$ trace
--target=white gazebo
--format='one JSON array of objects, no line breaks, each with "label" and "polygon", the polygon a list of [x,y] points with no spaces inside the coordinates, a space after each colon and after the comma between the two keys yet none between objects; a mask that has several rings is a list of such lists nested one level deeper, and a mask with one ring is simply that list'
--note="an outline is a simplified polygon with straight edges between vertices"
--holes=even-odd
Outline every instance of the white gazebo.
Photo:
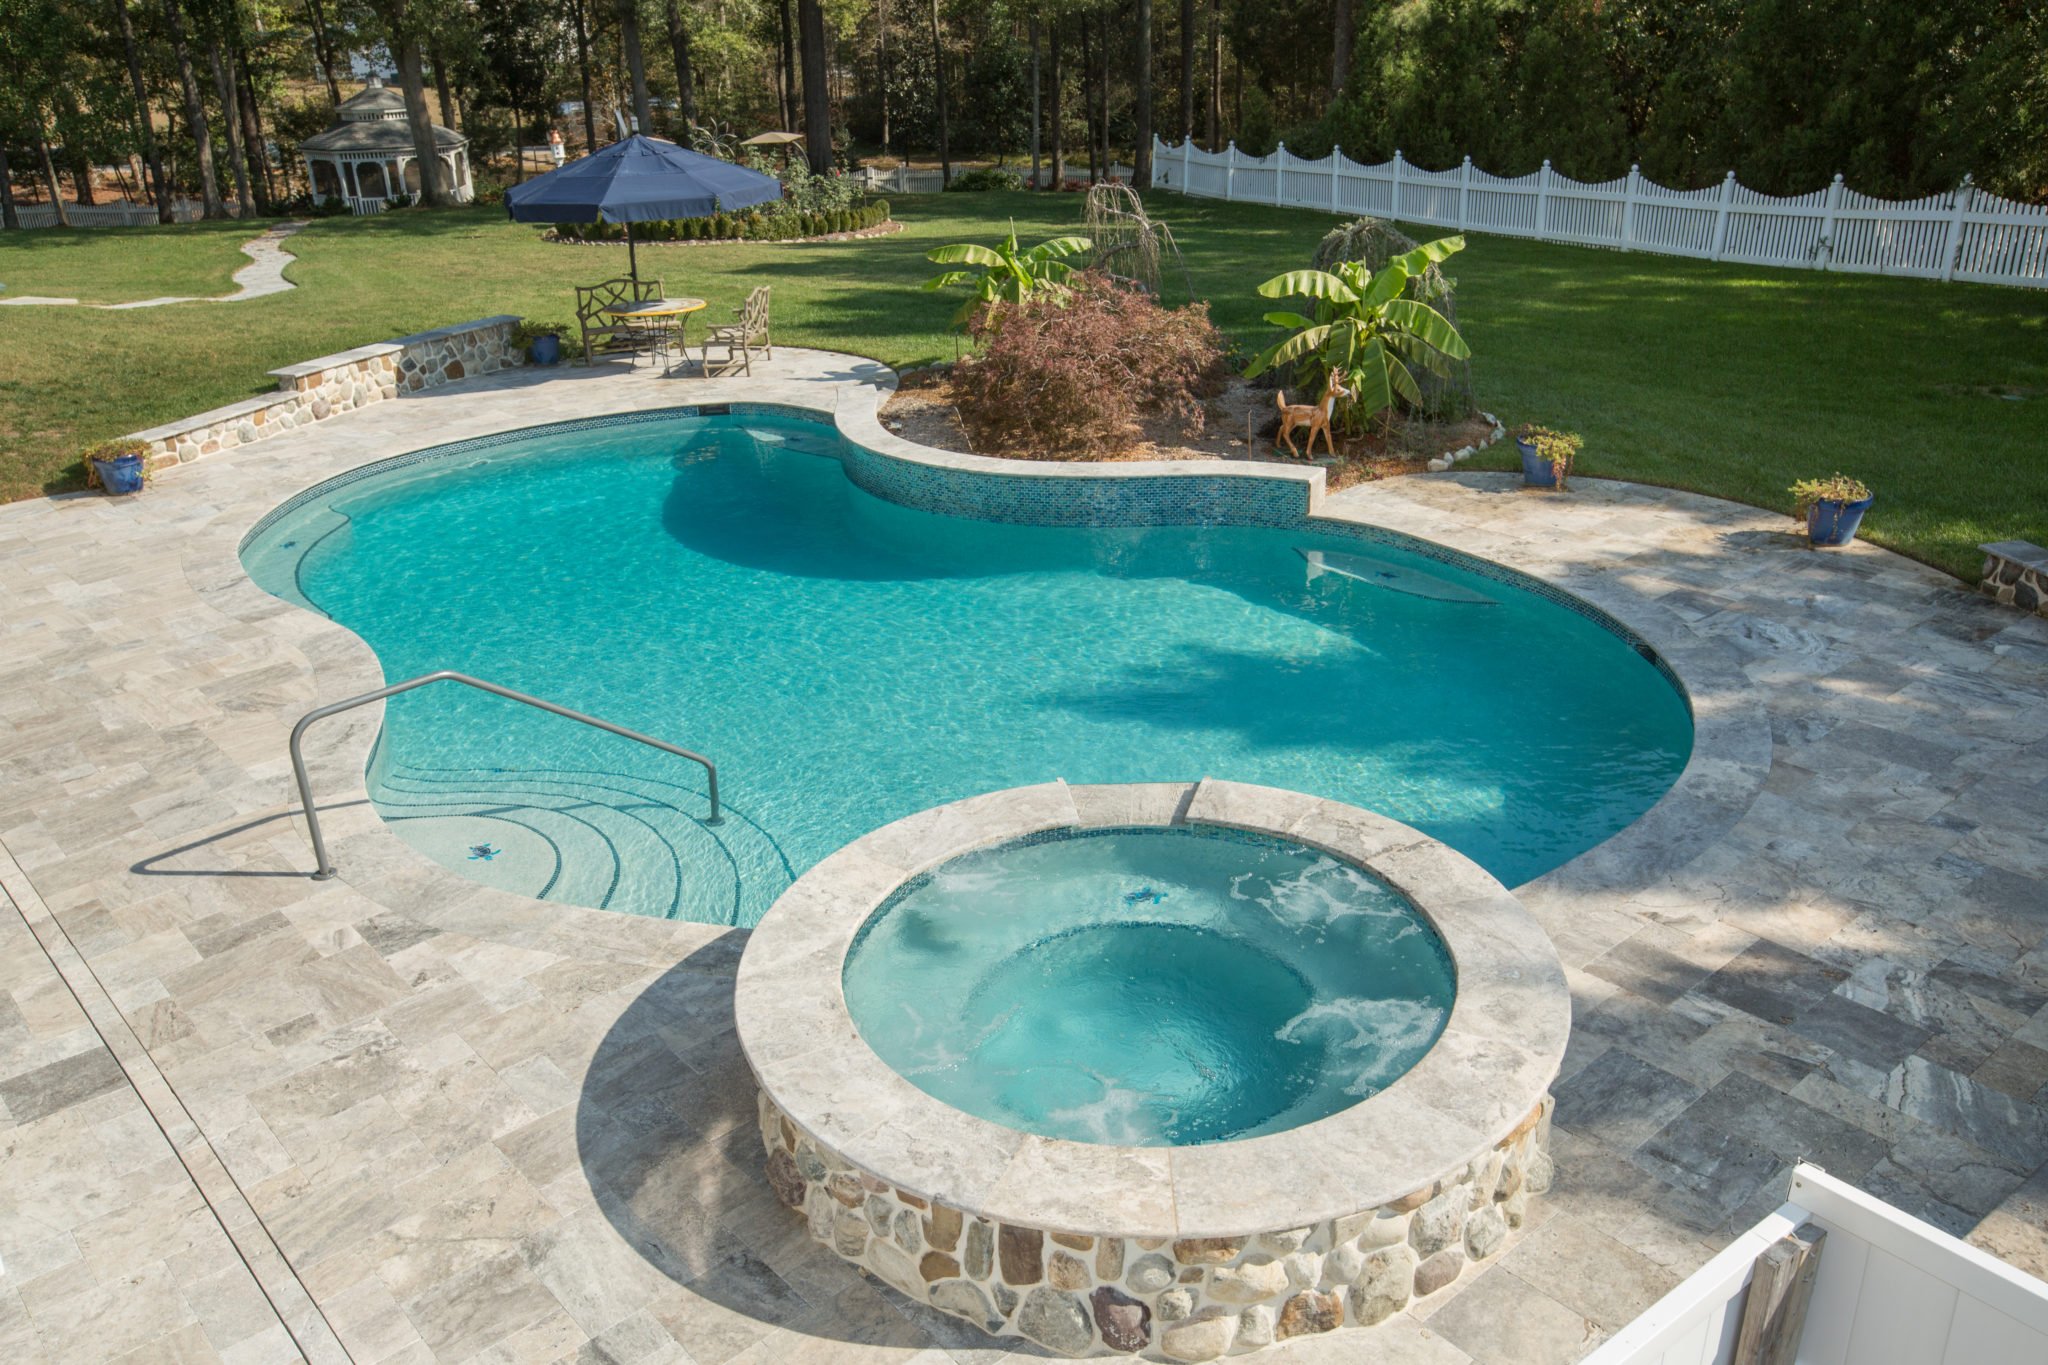
[{"label": "white gazebo", "polygon": [[[357,214],[378,213],[402,195],[421,193],[421,180],[415,143],[406,119],[403,96],[372,75],[364,89],[338,106],[336,124],[301,143],[315,205],[338,196]],[[465,136],[436,124],[432,130],[442,174],[457,201],[469,202],[474,192]]]}]

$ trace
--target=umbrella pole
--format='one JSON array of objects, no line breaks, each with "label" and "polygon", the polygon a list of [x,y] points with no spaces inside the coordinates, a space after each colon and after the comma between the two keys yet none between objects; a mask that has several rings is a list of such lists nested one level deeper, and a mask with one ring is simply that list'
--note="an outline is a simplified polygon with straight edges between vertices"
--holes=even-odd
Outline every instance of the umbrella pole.
[{"label": "umbrella pole", "polygon": [[636,287],[638,283],[637,266],[637,258],[632,224],[629,220],[625,225],[626,229],[626,238],[629,249],[629,273]]}]

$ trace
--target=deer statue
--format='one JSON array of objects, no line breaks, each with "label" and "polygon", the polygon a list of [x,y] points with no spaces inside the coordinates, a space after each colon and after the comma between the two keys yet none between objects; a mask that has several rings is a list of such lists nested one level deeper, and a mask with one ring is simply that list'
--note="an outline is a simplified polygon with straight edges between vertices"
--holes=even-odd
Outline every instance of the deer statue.
[{"label": "deer statue", "polygon": [[1315,441],[1319,433],[1324,441],[1327,453],[1334,458],[1334,449],[1331,427],[1335,404],[1340,397],[1348,399],[1354,396],[1342,383],[1336,371],[1331,370],[1320,400],[1314,404],[1288,404],[1285,390],[1276,391],[1275,401],[1279,412],[1279,428],[1274,447],[1284,444],[1291,453],[1300,456],[1305,452],[1296,448],[1291,433],[1298,427],[1307,427],[1306,455],[1312,458]]}]

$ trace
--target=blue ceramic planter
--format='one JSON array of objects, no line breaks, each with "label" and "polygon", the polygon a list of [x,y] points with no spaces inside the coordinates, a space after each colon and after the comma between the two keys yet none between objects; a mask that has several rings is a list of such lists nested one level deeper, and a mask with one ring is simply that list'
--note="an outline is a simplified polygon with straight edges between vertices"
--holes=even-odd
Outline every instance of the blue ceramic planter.
[{"label": "blue ceramic planter", "polygon": [[1820,499],[1809,510],[1806,517],[1810,544],[1816,548],[1845,546],[1854,540],[1863,516],[1874,502],[1874,496],[1853,502]]},{"label": "blue ceramic planter", "polygon": [[561,357],[561,344],[559,336],[543,335],[534,339],[528,349],[529,358],[533,364],[540,366],[552,366],[558,363]]},{"label": "blue ceramic planter", "polygon": [[1522,464],[1525,486],[1552,488],[1557,486],[1557,475],[1555,466],[1539,454],[1533,444],[1517,438],[1516,443]]},{"label": "blue ceramic planter", "polygon": [[109,459],[94,457],[93,463],[103,490],[110,495],[125,495],[140,492],[144,485],[144,461],[140,455],[126,455]]}]

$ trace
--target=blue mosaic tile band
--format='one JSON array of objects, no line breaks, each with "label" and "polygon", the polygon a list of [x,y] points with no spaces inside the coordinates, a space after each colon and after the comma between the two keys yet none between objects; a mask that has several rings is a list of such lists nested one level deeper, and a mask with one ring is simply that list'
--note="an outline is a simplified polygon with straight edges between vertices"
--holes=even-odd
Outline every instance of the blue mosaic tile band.
[{"label": "blue mosaic tile band", "polygon": [[1599,607],[1530,574],[1391,529],[1308,515],[1308,483],[1291,476],[1177,474],[1110,476],[981,472],[899,459],[846,440],[830,415],[788,404],[735,402],[678,406],[530,426],[423,449],[358,467],[296,494],[266,514],[241,538],[238,554],[285,515],[359,481],[433,461],[561,434],[706,416],[771,416],[821,427],[836,436],[837,454],[851,483],[874,496],[912,509],[975,520],[1047,526],[1252,526],[1300,530],[1395,548],[1451,565],[1551,601],[1614,634],[1657,669],[1691,711],[1691,695],[1673,668],[1641,635]]}]

